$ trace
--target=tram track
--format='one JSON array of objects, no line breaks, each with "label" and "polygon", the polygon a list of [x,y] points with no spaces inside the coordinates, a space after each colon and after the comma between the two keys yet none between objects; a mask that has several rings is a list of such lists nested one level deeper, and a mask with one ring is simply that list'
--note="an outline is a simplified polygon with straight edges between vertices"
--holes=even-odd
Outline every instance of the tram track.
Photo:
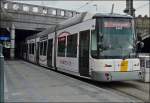
[{"label": "tram track", "polygon": [[114,91],[119,92],[131,97],[136,98],[141,101],[144,102],[145,102],[149,103],[150,99],[149,93],[147,93],[143,91],[138,88],[133,86],[135,84],[128,83],[128,81],[124,82],[118,82],[120,81],[116,82],[99,82],[90,80],[80,79],[81,80],[85,82],[89,83],[98,87],[112,91]]},{"label": "tram track", "polygon": [[[124,95],[135,98],[143,102],[145,102],[149,103],[150,100],[148,96],[150,94],[144,95],[147,93],[145,93],[142,91],[138,90],[138,88],[134,88],[126,85],[128,85],[128,83],[118,82],[100,82],[88,80],[82,79],[84,78],[79,78],[80,80],[91,84],[101,88],[109,90],[114,92],[118,92],[122,94],[126,94]],[[121,84],[125,84],[125,86],[118,86]],[[137,95],[137,90],[139,94],[140,93],[141,94]],[[132,89],[136,91],[132,92]]]},{"label": "tram track", "polygon": [[137,99],[142,101],[143,102],[147,102],[148,103],[149,101],[150,100],[145,100],[145,99],[140,97],[136,95],[133,95],[133,94],[120,89],[112,87],[109,87],[112,89],[122,93],[132,97],[137,98]]},{"label": "tram track", "polygon": [[[141,101],[147,103],[145,102],[149,103],[150,99],[149,94],[142,91],[137,88],[133,88],[129,83],[119,82],[100,82],[89,80],[87,80],[83,78],[76,78],[75,76],[75,78],[80,80],[91,84],[101,88],[109,90],[114,92],[118,92],[122,94],[126,94],[124,95],[135,98]],[[119,86],[121,83],[122,85],[125,84],[124,86]],[[137,94],[138,93],[140,94]]]}]

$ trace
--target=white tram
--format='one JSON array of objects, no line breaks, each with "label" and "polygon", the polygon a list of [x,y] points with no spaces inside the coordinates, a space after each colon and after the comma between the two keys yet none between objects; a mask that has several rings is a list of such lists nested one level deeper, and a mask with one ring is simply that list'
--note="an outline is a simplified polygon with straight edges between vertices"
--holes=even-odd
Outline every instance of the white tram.
[{"label": "white tram", "polygon": [[134,21],[131,16],[115,14],[102,14],[98,13],[93,15],[86,12],[74,17],[59,24],[32,36],[28,37],[24,45],[23,55],[24,59],[37,64],[56,70],[83,77],[92,79],[98,81],[115,81],[134,80],[138,80],[142,78],[142,75],[140,69],[140,62],[136,54],[136,41],[137,43],[134,26]]}]

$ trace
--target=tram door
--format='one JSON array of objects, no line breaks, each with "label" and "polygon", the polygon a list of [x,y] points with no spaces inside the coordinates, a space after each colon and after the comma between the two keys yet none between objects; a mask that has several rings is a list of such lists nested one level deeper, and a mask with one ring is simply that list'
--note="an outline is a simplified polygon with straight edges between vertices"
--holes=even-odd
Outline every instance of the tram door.
[{"label": "tram door", "polygon": [[85,30],[87,31],[82,31],[80,32],[79,41],[79,72],[81,76],[85,76],[88,77],[89,75],[89,48],[90,34],[90,30]]},{"label": "tram door", "polygon": [[39,46],[40,46],[38,41],[37,45],[36,54],[36,61],[38,65],[39,63]]},{"label": "tram door", "polygon": [[52,57],[53,45],[53,39],[49,39],[51,40],[48,40],[48,44],[47,57],[47,65],[50,67],[52,67]]}]

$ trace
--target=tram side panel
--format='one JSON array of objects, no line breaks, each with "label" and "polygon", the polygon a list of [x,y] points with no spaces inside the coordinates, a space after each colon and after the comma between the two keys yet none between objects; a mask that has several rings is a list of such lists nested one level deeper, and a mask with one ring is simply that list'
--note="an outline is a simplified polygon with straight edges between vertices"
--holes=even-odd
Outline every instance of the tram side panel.
[{"label": "tram side panel", "polygon": [[[58,70],[66,72],[77,75],[82,76],[89,76],[89,71],[90,73],[89,66],[86,65],[89,65],[89,50],[90,38],[86,39],[88,37],[90,37],[90,30],[94,28],[95,26],[95,19],[91,19],[73,26],[66,28],[62,30],[57,31],[57,37],[58,35],[57,44],[57,50],[56,59],[56,63]],[[87,44],[87,49],[83,46],[86,46]],[[80,55],[82,52],[83,54],[82,56]],[[82,34],[80,34],[84,32],[84,35]],[[81,42],[81,41],[85,41],[86,42]],[[83,51],[84,52],[86,53],[84,55]],[[82,45],[79,44],[82,43]],[[84,36],[80,36],[81,35],[82,35]],[[72,48],[71,46],[72,44]],[[85,75],[83,74],[87,74]],[[81,37],[83,38],[80,38]],[[86,62],[88,63],[85,63]]]},{"label": "tram side panel", "polygon": [[38,64],[39,64],[39,51],[40,47],[39,38],[40,37],[35,38],[35,63]]}]

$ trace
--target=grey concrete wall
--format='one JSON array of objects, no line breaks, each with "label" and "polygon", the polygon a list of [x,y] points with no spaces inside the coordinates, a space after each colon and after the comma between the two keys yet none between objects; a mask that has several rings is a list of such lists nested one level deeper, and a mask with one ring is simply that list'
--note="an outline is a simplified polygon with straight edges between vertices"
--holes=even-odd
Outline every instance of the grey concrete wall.
[{"label": "grey concrete wall", "polygon": [[[42,6],[28,4],[13,2],[3,1],[1,4],[1,12],[0,12],[2,16],[1,23],[3,28],[10,27],[12,23],[16,26],[16,29],[35,30],[37,29],[35,28],[46,28],[48,27],[56,24],[73,16],[77,14],[79,12],[67,10],[56,8],[54,8]],[[61,14],[61,12],[64,12],[64,15]],[[55,13],[54,11],[56,11],[56,15]]]}]

